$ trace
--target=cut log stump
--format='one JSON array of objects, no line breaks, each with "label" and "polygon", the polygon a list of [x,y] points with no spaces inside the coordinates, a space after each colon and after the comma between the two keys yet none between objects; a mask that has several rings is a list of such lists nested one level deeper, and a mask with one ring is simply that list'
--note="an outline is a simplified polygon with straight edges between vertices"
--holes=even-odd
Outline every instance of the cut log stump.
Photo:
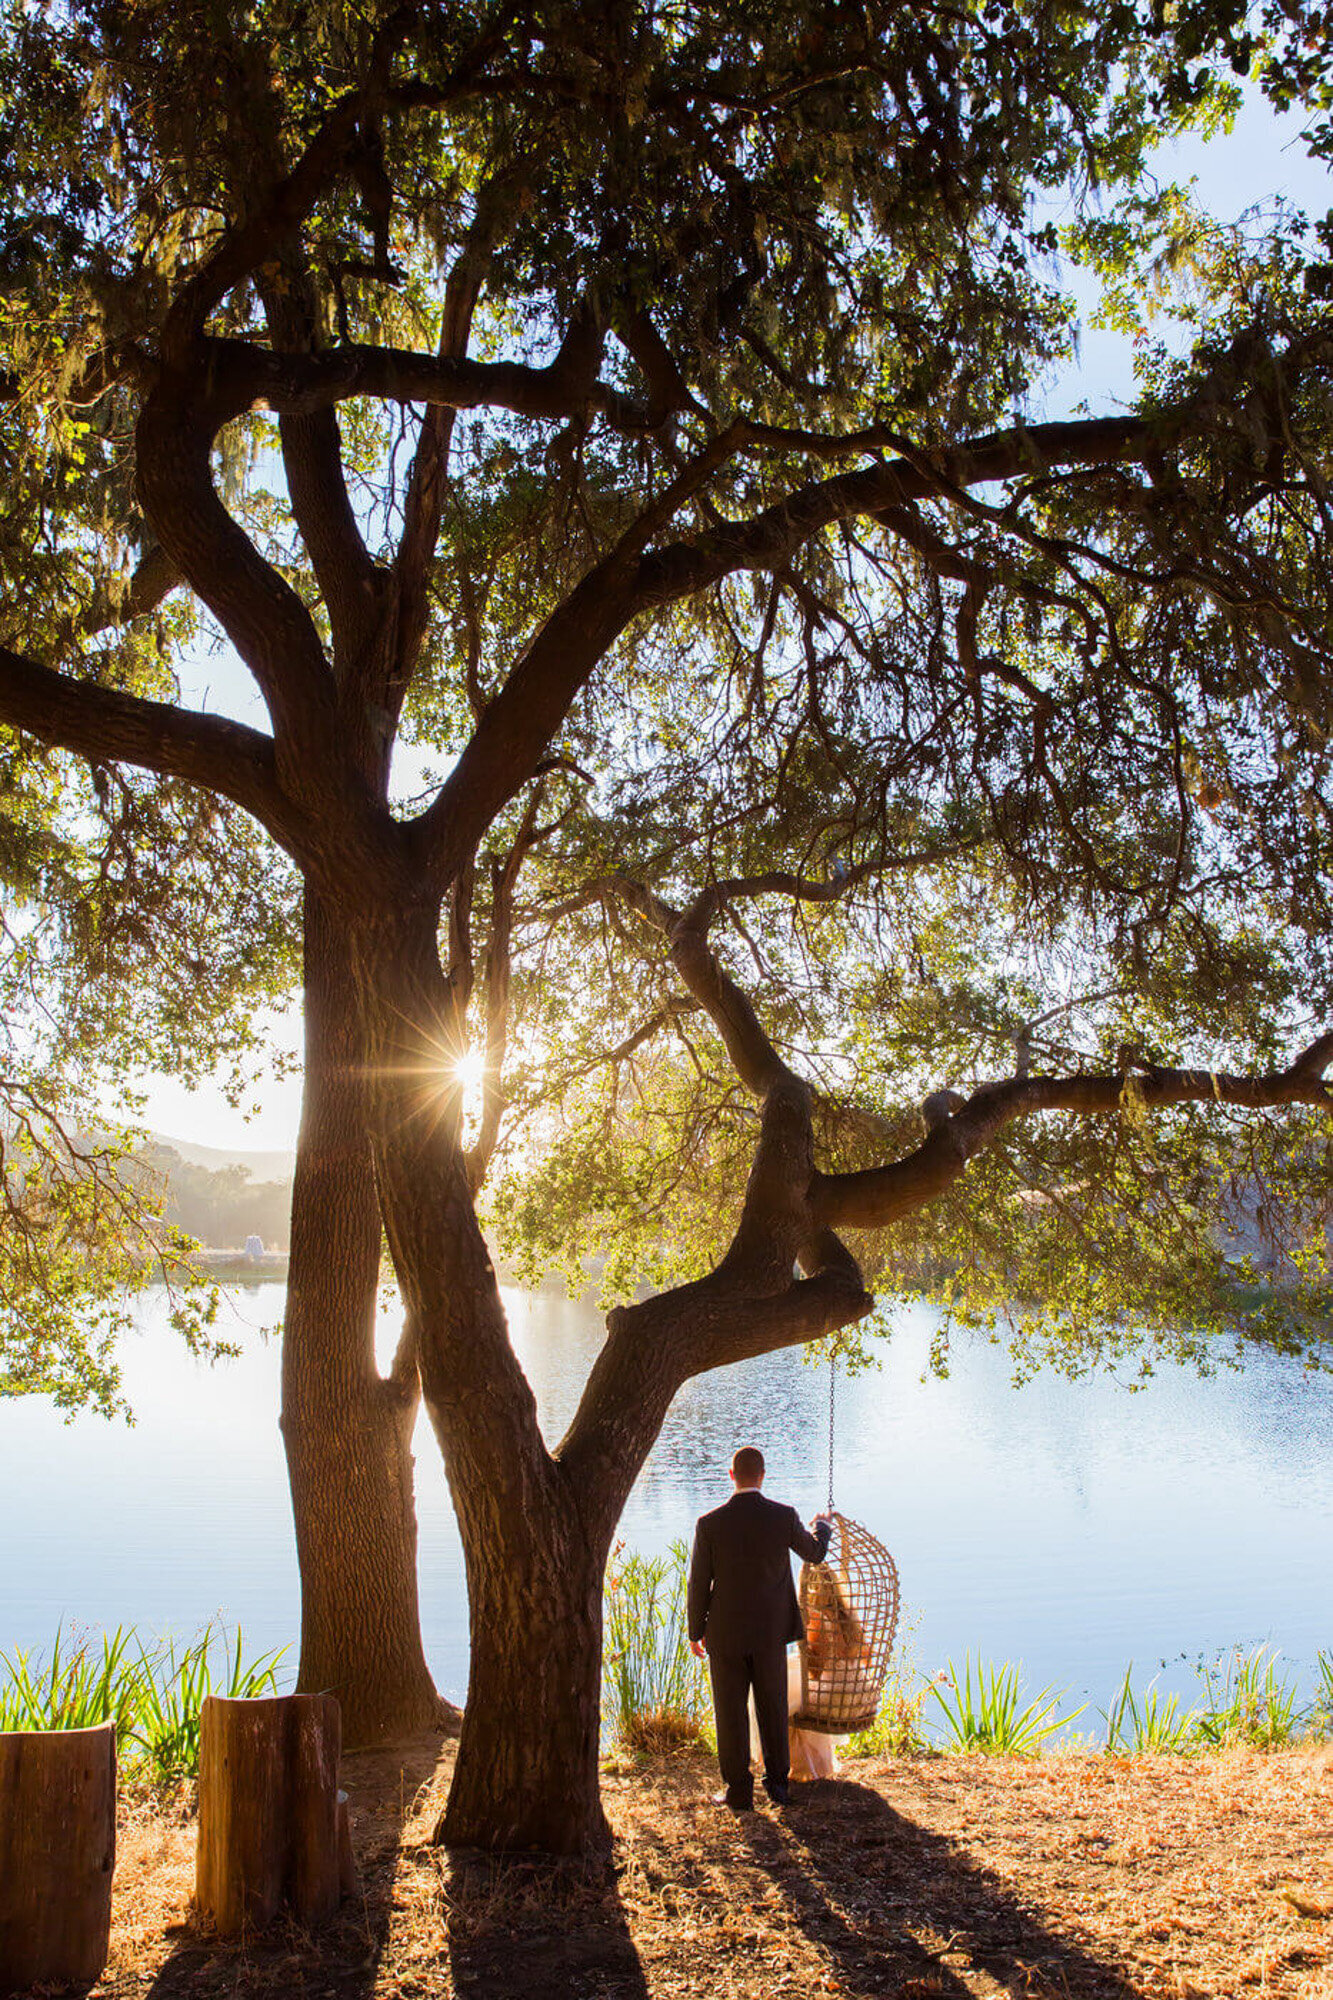
[{"label": "cut log stump", "polygon": [[0,1994],[16,1993],[39,1983],[55,1987],[92,1985],[105,1968],[108,1951],[115,1844],[116,1759],[114,1726],[109,1723],[82,1730],[0,1733]]},{"label": "cut log stump", "polygon": [[337,1698],[326,1694],[254,1699],[208,1697],[202,1705],[201,1716],[196,1898],[199,1908],[223,1934],[268,1925],[284,1907],[309,1927],[329,1919],[340,1904],[346,1858],[340,1838],[338,1775],[341,1729]]}]

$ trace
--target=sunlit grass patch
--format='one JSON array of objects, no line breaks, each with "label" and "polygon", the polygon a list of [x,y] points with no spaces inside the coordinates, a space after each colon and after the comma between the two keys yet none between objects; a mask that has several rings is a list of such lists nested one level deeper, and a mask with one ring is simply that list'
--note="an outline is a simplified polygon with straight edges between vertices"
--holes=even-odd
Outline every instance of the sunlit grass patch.
[{"label": "sunlit grass patch", "polygon": [[1047,1741],[1083,1714],[1083,1706],[1066,1717],[1058,1713],[1062,1692],[1047,1687],[1023,1704],[1020,1669],[1008,1663],[983,1662],[966,1654],[961,1675],[951,1660],[946,1675],[932,1683],[930,1691],[945,1719],[948,1749],[993,1755],[1038,1756]]},{"label": "sunlit grass patch", "polygon": [[647,1557],[617,1545],[607,1570],[604,1609],[602,1717],[607,1736],[616,1746],[653,1755],[703,1739],[711,1713],[706,1670],[687,1645],[685,1602],[688,1550],[678,1539],[665,1556]]},{"label": "sunlit grass patch", "polygon": [[159,1781],[197,1776],[200,1710],[208,1694],[246,1698],[277,1693],[277,1671],[286,1649],[246,1660],[242,1630],[237,1626],[233,1644],[220,1621],[210,1624],[193,1642],[179,1646],[173,1637],[148,1646],[133,1627],[70,1643],[59,1628],[48,1658],[28,1649],[0,1655],[0,1731],[70,1730],[114,1723],[121,1763]]},{"label": "sunlit grass patch", "polygon": [[1298,1735],[1301,1721],[1295,1682],[1278,1673],[1276,1651],[1261,1645],[1246,1653],[1238,1650],[1213,1665],[1198,1669],[1204,1693],[1196,1713],[1195,1730],[1203,1747],[1218,1748],[1238,1743],[1265,1750],[1285,1746]]},{"label": "sunlit grass patch", "polygon": [[1133,1665],[1131,1661],[1109,1710],[1101,1711],[1108,1727],[1104,1746],[1107,1753],[1125,1755],[1181,1753],[1198,1747],[1197,1727],[1198,1713],[1195,1709],[1182,1710],[1178,1695],[1161,1695],[1154,1682],[1138,1694],[1132,1687]]}]

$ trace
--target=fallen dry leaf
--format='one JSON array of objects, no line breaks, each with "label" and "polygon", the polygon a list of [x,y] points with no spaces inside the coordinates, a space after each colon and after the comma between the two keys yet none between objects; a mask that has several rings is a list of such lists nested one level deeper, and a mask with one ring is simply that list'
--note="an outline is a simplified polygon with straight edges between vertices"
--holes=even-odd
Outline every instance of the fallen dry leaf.
[{"label": "fallen dry leaf", "polygon": [[1315,1898],[1295,1885],[1283,1885],[1279,1892],[1283,1900],[1287,1903],[1302,1917],[1312,1920],[1324,1920],[1333,1915],[1333,1903]]}]

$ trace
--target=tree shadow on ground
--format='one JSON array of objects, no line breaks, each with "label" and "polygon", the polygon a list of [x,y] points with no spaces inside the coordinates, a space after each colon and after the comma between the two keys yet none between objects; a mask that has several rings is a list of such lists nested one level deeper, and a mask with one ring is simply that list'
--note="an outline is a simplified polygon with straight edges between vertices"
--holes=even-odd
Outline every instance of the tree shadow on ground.
[{"label": "tree shadow on ground", "polygon": [[[147,1989],[135,1982],[134,1990],[152,2000],[206,2000],[211,1994],[286,1996],[306,1990],[346,2000],[366,2000],[375,1991],[395,1909],[395,1881],[405,1833],[419,1814],[420,1799],[440,1778],[443,1754],[451,1747],[432,1734],[393,1749],[349,1753],[343,1760],[339,1780],[348,1793],[361,1893],[346,1900],[334,1920],[313,1933],[284,1918],[262,1931],[220,1939],[194,1917],[168,1932],[173,1948]],[[441,1919],[437,1901],[431,1914],[438,1944]]]},{"label": "tree shadow on ground", "polygon": [[583,1861],[504,1859],[458,1851],[446,1859],[447,1941],[456,2000],[566,2000],[595,1993],[602,2000],[647,2000],[647,1983],[621,1900],[611,1858]]},{"label": "tree shadow on ground", "polygon": [[853,1781],[823,1781],[795,1788],[794,1804],[781,1815],[754,1814],[741,1822],[753,1861],[778,1887],[800,1929],[820,1950],[847,1995],[901,1995],[906,2000],[982,2000],[982,1996],[1030,1995],[1030,2000],[1143,2000],[1145,1990],[1120,1966],[1097,1959],[1059,1924],[1058,1915],[1021,1902],[1010,1885],[943,1835],[934,1833],[894,1810],[878,1792]]}]

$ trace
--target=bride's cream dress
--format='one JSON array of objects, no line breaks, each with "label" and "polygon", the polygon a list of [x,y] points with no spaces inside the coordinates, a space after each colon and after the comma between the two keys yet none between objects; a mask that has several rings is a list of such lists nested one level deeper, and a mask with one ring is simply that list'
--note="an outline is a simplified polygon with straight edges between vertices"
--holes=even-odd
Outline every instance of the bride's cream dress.
[{"label": "bride's cream dress", "polygon": [[[835,1778],[838,1770],[836,1745],[845,1739],[789,1723],[790,1778],[795,1781]],[[791,1651],[788,1656],[788,1716],[796,1713],[801,1701],[801,1668],[799,1651]],[[752,1695],[750,1709],[751,1754],[755,1759],[763,1759]]]}]

